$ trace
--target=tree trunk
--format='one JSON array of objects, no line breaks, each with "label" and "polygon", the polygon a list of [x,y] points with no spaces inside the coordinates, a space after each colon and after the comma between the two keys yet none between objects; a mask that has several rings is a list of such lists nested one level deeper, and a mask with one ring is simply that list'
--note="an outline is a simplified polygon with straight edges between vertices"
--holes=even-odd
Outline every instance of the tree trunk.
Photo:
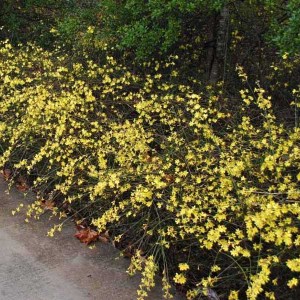
[{"label": "tree trunk", "polygon": [[220,78],[220,71],[222,66],[224,66],[226,53],[227,41],[228,32],[229,16],[229,9],[225,6],[224,6],[219,15],[218,27],[215,31],[216,37],[215,36],[216,44],[213,50],[214,53],[211,56],[209,76],[209,83],[212,84],[216,84],[217,82]]}]

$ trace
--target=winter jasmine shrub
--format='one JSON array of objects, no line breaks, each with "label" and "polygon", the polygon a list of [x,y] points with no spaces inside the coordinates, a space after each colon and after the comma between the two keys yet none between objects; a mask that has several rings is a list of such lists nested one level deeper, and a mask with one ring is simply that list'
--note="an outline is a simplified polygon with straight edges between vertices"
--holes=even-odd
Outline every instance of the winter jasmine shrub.
[{"label": "winter jasmine shrub", "polygon": [[[155,274],[161,273],[165,298],[171,298],[170,282],[186,288],[188,300],[215,292],[229,299],[257,299],[261,297],[276,299],[281,295],[294,294],[299,290],[300,254],[299,224],[300,220],[300,129],[297,120],[291,127],[278,121],[273,111],[272,98],[267,90],[258,83],[250,89],[244,69],[238,66],[237,73],[244,86],[237,97],[225,96],[221,86],[212,87],[195,80],[190,82],[181,80],[176,70],[176,57],[147,68],[148,73],[140,74],[121,64],[108,54],[101,64],[88,60],[75,61],[58,51],[49,52],[34,45],[27,45],[15,50],[7,41],[0,45],[0,120],[1,164],[10,163],[16,172],[26,173],[32,181],[32,188],[37,190],[37,200],[26,208],[27,222],[32,217],[38,218],[47,208],[64,218],[68,209],[76,212],[76,218],[87,220],[100,233],[108,231],[115,243],[127,243],[133,250],[128,274],[143,273],[137,299],[145,299],[149,291],[155,284]],[[299,89],[295,87],[293,103],[296,115],[299,108]],[[49,237],[61,229],[63,221],[48,232]],[[56,208],[45,204],[46,200],[55,202]]]}]

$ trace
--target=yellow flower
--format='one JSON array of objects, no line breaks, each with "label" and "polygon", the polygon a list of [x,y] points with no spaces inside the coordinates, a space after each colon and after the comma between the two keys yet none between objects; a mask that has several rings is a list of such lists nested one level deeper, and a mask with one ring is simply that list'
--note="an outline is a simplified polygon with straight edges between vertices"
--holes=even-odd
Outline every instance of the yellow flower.
[{"label": "yellow flower", "polygon": [[300,258],[294,258],[296,259],[292,259],[287,261],[287,265],[292,271],[296,272],[300,272]]},{"label": "yellow flower", "polygon": [[93,26],[89,26],[87,29],[87,33],[91,34],[94,33],[95,27]]},{"label": "yellow flower", "polygon": [[228,300],[238,300],[238,291],[232,290],[229,295]]},{"label": "yellow flower", "polygon": [[292,288],[297,286],[299,282],[300,281],[296,278],[291,278],[293,279],[289,280],[287,284],[289,288]]},{"label": "yellow flower", "polygon": [[189,270],[189,265],[186,263],[180,263],[179,265],[179,269],[180,271],[184,271]]},{"label": "yellow flower", "polygon": [[174,282],[178,284],[181,284],[182,285],[186,283],[186,278],[184,274],[180,273],[181,274],[176,273],[176,274],[173,279],[174,279]]}]

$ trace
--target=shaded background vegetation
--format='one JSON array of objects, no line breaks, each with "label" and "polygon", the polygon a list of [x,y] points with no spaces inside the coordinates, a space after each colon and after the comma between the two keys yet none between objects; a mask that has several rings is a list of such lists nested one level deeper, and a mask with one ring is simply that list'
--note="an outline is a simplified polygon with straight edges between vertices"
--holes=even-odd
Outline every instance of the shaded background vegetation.
[{"label": "shaded background vegetation", "polygon": [[[189,1],[181,0],[151,0],[147,1],[139,0],[124,1],[120,0],[70,0],[66,1],[58,0],[2,0],[1,5],[0,25],[6,27],[1,38],[8,38],[15,42],[32,40],[43,46],[50,46],[53,42],[53,37],[49,32],[51,28],[55,27],[61,35],[61,43],[73,43],[80,38],[88,26],[95,26],[95,38],[104,39],[120,49],[130,51],[135,58],[142,59],[150,58],[163,53],[173,53],[188,43],[197,44],[198,51],[216,44],[219,30],[228,30],[226,42],[230,41],[233,32],[237,30],[246,38],[252,41],[254,47],[258,40],[267,43],[269,47],[276,46],[278,51],[293,53],[299,51],[300,43],[299,39],[300,23],[299,19],[300,9],[298,0],[256,0],[252,1],[204,0],[193,0]],[[223,24],[225,28],[218,28],[221,15],[225,8],[229,10],[228,24]]]}]

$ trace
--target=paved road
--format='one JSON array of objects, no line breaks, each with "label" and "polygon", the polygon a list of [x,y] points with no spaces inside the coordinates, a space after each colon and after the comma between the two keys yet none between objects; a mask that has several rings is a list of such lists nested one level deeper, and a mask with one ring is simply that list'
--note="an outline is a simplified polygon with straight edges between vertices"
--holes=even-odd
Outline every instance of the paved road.
[{"label": "paved road", "polygon": [[[8,195],[4,192],[7,188],[6,183],[0,178],[0,300],[83,300],[87,299],[102,300],[136,300],[136,292],[139,282],[139,278],[130,278],[125,272],[129,260],[119,258],[118,251],[110,245],[100,244],[97,248],[92,250],[77,241],[74,237],[75,229],[71,223],[64,227],[62,234],[57,234],[54,238],[49,238],[45,235],[53,222],[49,222],[47,218],[27,224],[24,221],[24,215],[11,216],[11,212],[20,202],[25,201],[24,196],[14,190]],[[163,299],[159,288],[151,293],[149,300],[155,300]]]}]

